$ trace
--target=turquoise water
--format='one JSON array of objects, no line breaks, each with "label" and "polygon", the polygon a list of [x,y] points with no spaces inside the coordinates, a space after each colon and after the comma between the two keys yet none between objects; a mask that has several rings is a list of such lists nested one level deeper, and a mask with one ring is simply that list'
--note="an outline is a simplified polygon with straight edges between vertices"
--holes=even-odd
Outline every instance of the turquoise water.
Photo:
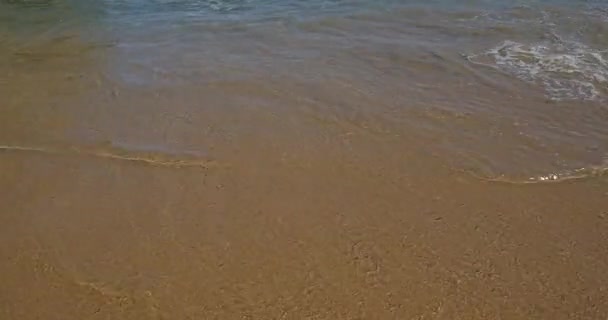
[{"label": "turquoise water", "polygon": [[[468,57],[472,62],[497,68],[525,81],[538,83],[545,87],[547,96],[552,99],[579,99],[596,100],[604,98],[607,76],[606,47],[608,43],[608,4],[598,1],[400,1],[393,0],[373,1],[282,1],[242,0],[174,1],[147,0],[129,1],[5,1],[0,4],[0,20],[3,31],[1,40],[6,47],[26,45],[41,38],[47,41],[68,36],[78,36],[84,41],[105,45],[125,45],[131,48],[170,43],[179,48],[187,41],[208,41],[212,39],[231,43],[235,34],[248,36],[250,32],[256,42],[251,46],[264,45],[264,39],[255,39],[255,32],[266,28],[281,33],[287,32],[295,39],[325,45],[367,46],[373,49],[385,45],[413,47],[426,45],[429,50],[446,47]],[[279,53],[297,58],[305,53],[298,48],[288,53],[278,47]],[[230,44],[212,44],[216,47],[221,46],[219,54],[232,54]],[[246,58],[254,63],[267,57],[250,52]]]}]

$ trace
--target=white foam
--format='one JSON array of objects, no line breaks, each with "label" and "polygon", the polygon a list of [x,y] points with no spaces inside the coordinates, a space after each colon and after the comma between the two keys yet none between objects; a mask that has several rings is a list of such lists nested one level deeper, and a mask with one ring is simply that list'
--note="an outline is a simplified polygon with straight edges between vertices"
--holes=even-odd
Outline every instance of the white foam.
[{"label": "white foam", "polygon": [[580,180],[604,177],[608,174],[608,168],[605,164],[600,166],[592,166],[573,170],[547,174],[530,177],[526,179],[520,179],[503,176],[491,178],[481,178],[484,180],[492,182],[496,182],[514,184],[527,184],[550,183],[557,183],[575,180]]},{"label": "white foam", "polygon": [[557,37],[559,41],[529,45],[512,41],[505,41],[499,45],[482,53],[468,56],[469,61],[478,64],[490,66],[515,76],[523,80],[541,85],[545,88],[549,98],[556,100],[570,100],[574,99],[593,100],[599,100],[604,98],[608,84],[608,62],[606,56],[606,51],[595,50],[577,42],[565,42]]},{"label": "white foam", "polygon": [[240,8],[244,3],[249,1],[236,1],[216,0],[208,0],[205,2],[210,9],[216,11],[227,12],[235,10]]}]

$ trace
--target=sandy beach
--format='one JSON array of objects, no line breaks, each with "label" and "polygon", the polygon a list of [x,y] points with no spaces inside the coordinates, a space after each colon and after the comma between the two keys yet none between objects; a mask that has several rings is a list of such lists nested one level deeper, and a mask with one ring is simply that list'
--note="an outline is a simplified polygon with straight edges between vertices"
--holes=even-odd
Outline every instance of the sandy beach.
[{"label": "sandy beach", "polygon": [[[0,320],[133,319],[503,319],[606,319],[608,313],[608,180],[605,163],[608,140],[604,56],[604,10],[543,4],[529,7],[429,7],[387,2],[387,10],[364,2],[264,3],[237,1],[129,4],[110,0],[87,8],[60,1],[48,6],[22,6],[6,2],[0,3],[0,72]],[[570,61],[571,74],[556,73]]]}]

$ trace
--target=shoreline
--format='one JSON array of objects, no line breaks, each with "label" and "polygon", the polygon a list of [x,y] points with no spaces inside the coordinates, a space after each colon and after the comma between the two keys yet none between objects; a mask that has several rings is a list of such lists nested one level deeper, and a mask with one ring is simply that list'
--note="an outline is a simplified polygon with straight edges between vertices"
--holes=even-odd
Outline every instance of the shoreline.
[{"label": "shoreline", "polygon": [[[354,151],[362,156],[348,160],[338,150],[308,149],[284,145],[263,146],[253,139],[232,156],[230,168],[204,172],[147,166],[89,158],[31,156],[23,153],[2,154],[0,187],[9,200],[1,204],[0,270],[6,282],[0,300],[5,319],[33,319],[52,313],[63,319],[118,317],[125,319],[164,318],[168,319],[207,318],[349,318],[384,319],[388,318],[547,319],[599,318],[608,311],[605,270],[608,266],[607,240],[608,196],[604,178],[563,183],[515,186],[483,182],[445,167],[434,159],[415,155],[391,158],[384,146],[355,146]],[[407,166],[397,164],[402,160],[409,161]]]}]

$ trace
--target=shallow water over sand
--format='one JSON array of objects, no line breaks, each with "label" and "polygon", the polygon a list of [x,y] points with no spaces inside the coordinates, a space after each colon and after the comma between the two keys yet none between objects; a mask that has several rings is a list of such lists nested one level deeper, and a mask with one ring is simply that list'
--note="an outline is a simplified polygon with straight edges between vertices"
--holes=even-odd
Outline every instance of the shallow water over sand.
[{"label": "shallow water over sand", "polygon": [[600,2],[535,1],[506,5],[491,1],[462,2],[434,1],[105,1],[0,2],[0,275],[0,318],[5,319],[305,319],[530,319],[599,319],[608,314],[607,277],[608,258],[607,101],[607,7]]},{"label": "shallow water over sand", "polygon": [[[3,24],[1,60],[3,67],[3,94],[9,107],[26,113],[42,104],[60,104],[53,109],[72,119],[70,138],[62,132],[57,139],[62,143],[95,143],[108,140],[127,143],[164,144],[156,138],[130,142],[130,135],[113,136],[113,125],[101,123],[95,112],[113,116],[118,109],[124,119],[145,118],[145,108],[153,108],[152,115],[172,114],[171,107],[186,112],[220,112],[225,108],[245,109],[263,105],[261,112],[287,114],[295,118],[312,117],[341,131],[351,125],[368,131],[364,134],[407,135],[432,143],[426,152],[439,153],[455,167],[488,178],[505,177],[519,181],[554,175],[567,175],[574,171],[606,166],[606,93],[608,73],[605,5],[596,2],[564,3],[549,1],[525,5],[501,5],[488,1],[474,5],[412,2],[272,1],[106,1],[94,4],[63,2],[3,3]],[[47,141],[51,133],[35,126],[22,130],[27,134],[39,130]],[[129,128],[145,136],[154,123],[147,122],[140,128]],[[84,131],[97,130],[98,135],[83,140]],[[37,118],[54,118],[37,108]],[[5,121],[15,124],[14,117],[7,116]],[[181,106],[162,105],[168,101]]]}]

